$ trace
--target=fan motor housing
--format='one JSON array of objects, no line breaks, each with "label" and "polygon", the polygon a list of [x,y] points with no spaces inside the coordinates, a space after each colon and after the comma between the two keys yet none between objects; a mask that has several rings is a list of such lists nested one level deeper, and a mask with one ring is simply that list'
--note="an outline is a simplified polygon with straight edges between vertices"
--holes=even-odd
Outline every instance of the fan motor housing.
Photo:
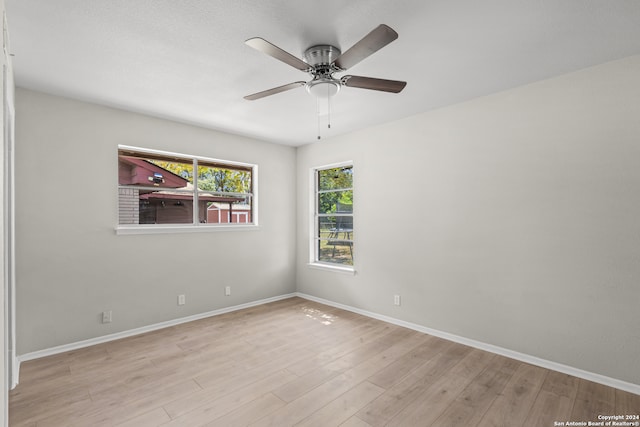
[{"label": "fan motor housing", "polygon": [[309,48],[305,51],[304,56],[306,62],[312,66],[312,70],[313,80],[309,82],[305,85],[307,91],[311,94],[319,98],[328,98],[334,96],[339,90],[341,86],[340,82],[331,76],[337,70],[332,64],[341,54],[340,50],[334,46],[328,45],[317,45]]},{"label": "fan motor housing", "polygon": [[333,46],[329,45],[317,45],[309,48],[304,52],[304,57],[307,63],[315,67],[322,66],[324,65],[329,66],[341,55],[341,51],[337,48]]}]

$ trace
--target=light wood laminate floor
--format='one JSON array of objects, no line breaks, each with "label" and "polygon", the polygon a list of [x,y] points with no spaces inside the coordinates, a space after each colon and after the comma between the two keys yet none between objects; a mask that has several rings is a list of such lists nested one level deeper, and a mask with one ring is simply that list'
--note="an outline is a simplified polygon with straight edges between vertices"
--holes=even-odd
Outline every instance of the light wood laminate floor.
[{"label": "light wood laminate floor", "polygon": [[193,426],[384,426],[554,426],[554,422],[597,421],[597,415],[640,413],[640,396],[548,370],[296,297],[21,364],[20,385],[10,393],[10,427]]}]

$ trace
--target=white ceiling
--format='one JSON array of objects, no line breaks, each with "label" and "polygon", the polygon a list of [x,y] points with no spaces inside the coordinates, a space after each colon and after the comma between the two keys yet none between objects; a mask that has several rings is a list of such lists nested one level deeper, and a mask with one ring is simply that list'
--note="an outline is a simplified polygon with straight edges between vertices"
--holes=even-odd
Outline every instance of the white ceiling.
[{"label": "white ceiling", "polygon": [[259,36],[300,58],[305,49],[316,44],[333,44],[344,51],[381,23],[387,24],[400,34],[397,40],[350,69],[347,74],[408,81],[407,86],[400,95],[345,87],[335,96],[331,109],[331,129],[321,129],[323,139],[616,59],[640,53],[640,0],[338,0],[235,0],[6,0],[7,13],[16,81],[20,86],[294,146],[315,142],[319,128],[315,100],[301,88],[251,102],[242,96],[300,80],[310,80],[308,75],[243,44],[246,39]]}]

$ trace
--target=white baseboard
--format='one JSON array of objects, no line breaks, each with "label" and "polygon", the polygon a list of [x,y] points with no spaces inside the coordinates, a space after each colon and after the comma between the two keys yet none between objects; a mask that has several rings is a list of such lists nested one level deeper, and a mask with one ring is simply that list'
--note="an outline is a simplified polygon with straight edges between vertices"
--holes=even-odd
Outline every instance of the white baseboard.
[{"label": "white baseboard", "polygon": [[102,336],[81,341],[32,352],[17,356],[16,378],[15,382],[18,383],[19,377],[19,369],[20,363],[31,360],[49,356],[108,342],[141,334],[185,323],[231,312],[256,306],[289,298],[295,297],[296,293],[291,293],[233,306],[185,317],[116,333]]},{"label": "white baseboard", "polygon": [[9,371],[10,373],[9,384],[10,390],[12,390],[17,386],[19,378],[19,373],[20,363],[19,359],[15,354],[15,353],[12,349],[9,353],[9,359],[10,367]]},{"label": "white baseboard", "polygon": [[433,329],[409,322],[342,304],[327,300],[303,293],[295,292],[296,296],[312,301],[349,311],[382,321],[404,327],[451,341],[500,355],[534,365],[580,378],[597,383],[612,387],[632,393],[640,395],[640,385],[627,382],[562,364],[504,348]]}]

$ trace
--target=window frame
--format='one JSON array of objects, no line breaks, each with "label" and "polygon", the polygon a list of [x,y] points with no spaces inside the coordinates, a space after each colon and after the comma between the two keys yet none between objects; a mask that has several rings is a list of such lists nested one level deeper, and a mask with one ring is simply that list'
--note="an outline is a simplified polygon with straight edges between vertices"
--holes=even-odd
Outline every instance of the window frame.
[{"label": "window frame", "polygon": [[120,188],[140,188],[145,186],[121,185],[118,175],[116,178],[116,184],[118,191],[116,191],[116,225],[115,230],[117,235],[138,234],[154,234],[179,233],[256,230],[259,228],[258,215],[258,165],[249,163],[218,159],[202,156],[124,145],[117,145],[118,158],[123,150],[142,156],[159,157],[169,161],[191,162],[195,167],[201,162],[206,166],[217,166],[249,170],[251,174],[251,192],[246,194],[251,194],[252,222],[248,223],[199,223],[198,202],[198,193],[204,191],[197,188],[197,174],[194,174],[194,189],[188,193],[193,195],[193,218],[191,223],[159,224],[120,224]]},{"label": "window frame", "polygon": [[[356,274],[356,258],[353,252],[355,245],[354,232],[352,232],[351,242],[352,246],[352,265],[348,265],[323,261],[319,259],[319,246],[318,242],[321,240],[319,236],[319,218],[328,214],[319,214],[318,194],[324,191],[320,190],[319,175],[319,171],[330,169],[345,167],[350,167],[355,173],[355,166],[352,160],[313,167],[309,169],[309,192],[310,196],[309,203],[309,219],[310,223],[309,230],[309,261],[308,266],[312,268],[350,274]],[[351,183],[351,188],[338,190],[349,190],[355,193],[355,180]],[[349,214],[340,216],[351,216],[352,221],[355,215],[355,209]]]}]

